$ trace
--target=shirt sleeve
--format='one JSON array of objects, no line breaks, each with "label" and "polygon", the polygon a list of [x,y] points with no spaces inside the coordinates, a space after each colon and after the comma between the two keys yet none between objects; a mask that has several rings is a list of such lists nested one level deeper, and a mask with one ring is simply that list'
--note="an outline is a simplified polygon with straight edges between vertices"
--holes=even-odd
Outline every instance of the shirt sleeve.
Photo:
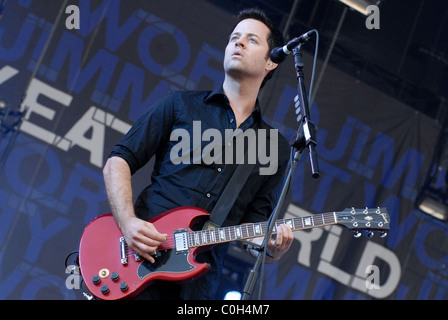
[{"label": "shirt sleeve", "polygon": [[128,164],[132,174],[145,165],[157,151],[159,147],[169,140],[170,136],[175,119],[175,104],[174,93],[171,93],[154,104],[138,119],[122,139],[113,147],[109,157],[118,156],[124,159]]}]

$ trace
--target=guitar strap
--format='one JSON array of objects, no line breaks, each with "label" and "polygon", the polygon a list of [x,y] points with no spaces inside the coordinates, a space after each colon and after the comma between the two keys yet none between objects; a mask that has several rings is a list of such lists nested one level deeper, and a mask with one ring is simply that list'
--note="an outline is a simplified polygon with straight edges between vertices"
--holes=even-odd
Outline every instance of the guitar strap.
[{"label": "guitar strap", "polygon": [[210,215],[210,220],[208,220],[204,226],[204,229],[211,229],[219,227],[222,225],[231,209],[247,179],[255,164],[240,164],[235,171],[232,176],[229,182],[219,198]]},{"label": "guitar strap", "polygon": [[[238,197],[241,190],[245,184],[255,164],[246,164],[243,159],[243,163],[239,164],[221,195],[210,214],[210,220],[207,221],[202,229],[213,229],[219,227],[221,227],[225,220],[233,205]],[[245,154],[244,159],[248,159],[247,155],[249,148],[247,148]],[[252,143],[256,143],[256,139],[252,142],[249,138],[248,145]],[[265,149],[265,143],[263,143],[262,148]]]}]

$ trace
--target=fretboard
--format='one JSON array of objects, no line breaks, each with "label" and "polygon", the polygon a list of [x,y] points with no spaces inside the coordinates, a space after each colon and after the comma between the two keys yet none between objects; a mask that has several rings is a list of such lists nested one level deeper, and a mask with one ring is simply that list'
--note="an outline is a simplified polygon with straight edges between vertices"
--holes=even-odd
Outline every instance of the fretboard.
[{"label": "fretboard", "polygon": [[[190,232],[188,235],[189,247],[196,247],[228,242],[259,237],[265,235],[268,227],[268,223],[267,221],[259,223],[243,224],[241,225],[217,228],[213,229]],[[287,219],[281,219],[277,220],[273,228],[273,234],[277,233],[277,226],[284,224],[290,225],[293,231],[295,231],[336,224],[337,223],[336,212],[331,213],[317,214],[310,216]]]}]

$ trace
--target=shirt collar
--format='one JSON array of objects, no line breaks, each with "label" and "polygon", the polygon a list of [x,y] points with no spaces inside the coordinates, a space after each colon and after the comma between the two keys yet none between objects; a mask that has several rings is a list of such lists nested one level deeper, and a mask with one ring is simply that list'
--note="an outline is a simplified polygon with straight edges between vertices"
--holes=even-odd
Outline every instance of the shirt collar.
[{"label": "shirt collar", "polygon": [[[217,99],[216,102],[220,99],[224,99],[224,100],[229,107],[230,107],[229,101],[224,92],[222,86],[220,86],[212,91],[206,96],[204,102],[209,103]],[[259,101],[257,98],[255,107],[252,113],[257,120],[261,120],[261,111]]]}]

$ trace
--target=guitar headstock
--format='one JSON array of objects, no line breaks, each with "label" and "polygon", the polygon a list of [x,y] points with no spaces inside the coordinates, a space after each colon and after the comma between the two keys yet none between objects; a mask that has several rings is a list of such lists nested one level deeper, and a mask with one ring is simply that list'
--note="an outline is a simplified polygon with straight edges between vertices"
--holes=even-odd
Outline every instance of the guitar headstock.
[{"label": "guitar headstock", "polygon": [[355,237],[359,237],[362,230],[368,231],[368,235],[369,237],[373,236],[373,231],[380,231],[383,237],[387,235],[387,233],[390,229],[390,219],[388,214],[386,208],[367,208],[363,209],[349,208],[346,209],[342,212],[336,213],[337,223],[342,225],[351,230],[355,231]]}]

